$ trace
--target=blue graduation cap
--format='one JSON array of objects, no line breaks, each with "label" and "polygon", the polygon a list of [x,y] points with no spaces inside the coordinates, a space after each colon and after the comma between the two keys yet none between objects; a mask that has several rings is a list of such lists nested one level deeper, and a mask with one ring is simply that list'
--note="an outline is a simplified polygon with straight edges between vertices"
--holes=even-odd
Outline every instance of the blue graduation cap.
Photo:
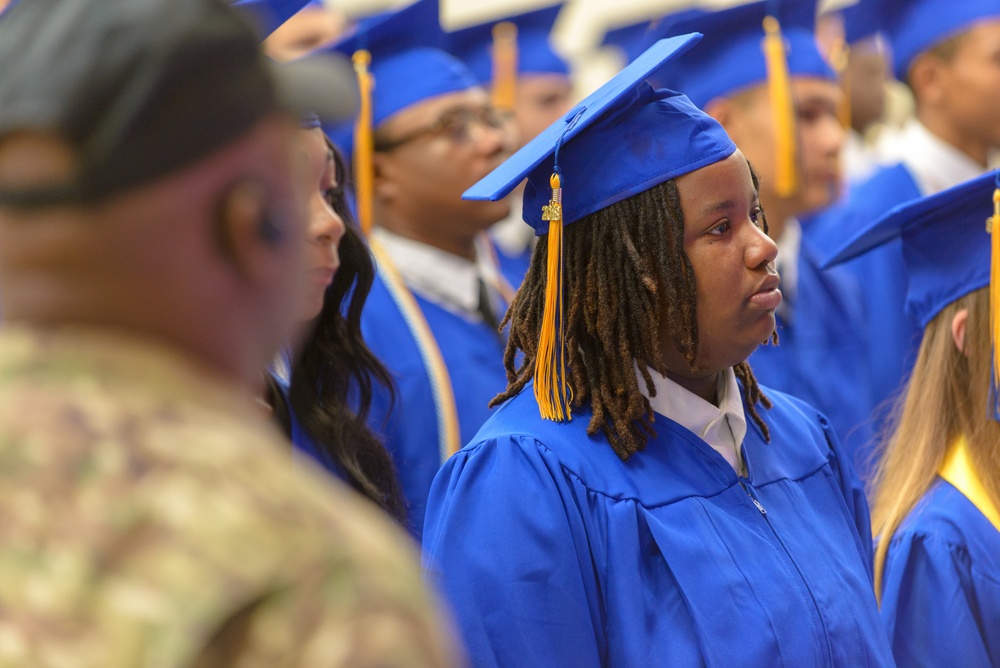
[{"label": "blue graduation cap", "polygon": [[463,195],[468,200],[501,200],[527,177],[523,200],[523,219],[540,234],[548,233],[548,260],[545,308],[536,364],[534,390],[543,417],[559,421],[570,419],[570,400],[562,344],[561,287],[562,227],[666,181],[714,163],[734,154],[736,147],[719,124],[692,104],[683,94],[668,90],[655,90],[645,79],[655,70],[692,47],[702,36],[694,34],[658,41],[604,85],[581,102],[562,119],[543,131]]},{"label": "blue graduation cap", "polygon": [[702,107],[714,98],[728,95],[769,80],[767,57],[763,47],[766,34],[763,26],[765,17],[776,18],[780,25],[788,73],[793,76],[809,76],[835,80],[835,74],[818,49],[815,38],[815,0],[766,0],[719,11],[689,10],[666,17],[647,35],[647,40],[690,32],[702,32],[705,36],[703,44],[658,74],[656,80],[671,88],[684,91],[695,104]]},{"label": "blue graduation cap", "polygon": [[896,239],[901,240],[908,280],[907,313],[923,328],[948,304],[966,294],[990,284],[991,246],[987,222],[994,212],[993,194],[1000,176],[1000,172],[990,172],[977,178],[936,194],[896,206],[877,220],[858,232],[826,261],[825,266],[840,264]]},{"label": "blue graduation cap", "polygon": [[641,52],[647,32],[653,30],[658,22],[652,20],[645,20],[641,22],[624,25],[607,31],[601,43],[602,46],[610,46],[615,47],[622,51],[625,56],[626,62],[630,62]]},{"label": "blue graduation cap", "polygon": [[258,29],[261,40],[265,39],[308,4],[310,4],[309,0],[238,0],[231,5],[237,11],[247,17]]},{"label": "blue graduation cap", "polygon": [[780,196],[789,196],[797,192],[799,184],[797,137],[790,76],[806,76],[837,80],[834,71],[818,50],[815,38],[815,0],[766,0],[721,11],[690,10],[667,17],[647,35],[647,39],[690,32],[703,32],[706,36],[703,46],[658,72],[654,80],[657,84],[685,92],[696,105],[703,107],[716,97],[728,96],[759,83],[767,82],[775,119],[776,163],[775,187]]},{"label": "blue graduation cap", "polygon": [[993,0],[962,0],[957,2],[946,0],[877,0],[884,18],[883,29],[892,51],[894,76],[900,80],[905,80],[912,61],[920,54],[946,39],[966,29],[979,20],[1000,17],[1000,4]]},{"label": "blue graduation cap", "polygon": [[500,18],[451,32],[446,35],[447,50],[465,63],[479,82],[487,84],[495,79],[495,70],[493,53],[496,40],[494,30],[498,25],[511,24],[516,30],[516,71],[518,75],[533,74],[555,74],[568,75],[570,71],[567,61],[553,50],[550,41],[550,33],[562,7],[558,4],[516,15]]},{"label": "blue graduation cap", "polygon": [[897,206],[854,236],[826,262],[825,267],[839,264],[896,239],[900,239],[907,276],[906,312],[922,329],[950,303],[971,292],[989,285],[991,306],[992,388],[994,419],[1000,419],[1000,395],[997,391],[1000,374],[1000,357],[996,354],[1000,339],[1000,208],[1000,171],[991,171],[981,176],[939,193]]},{"label": "blue graduation cap", "polygon": [[844,39],[846,44],[850,45],[873,36],[882,31],[884,23],[881,7],[878,0],[860,0],[856,3],[844,8],[841,12],[844,28]]},{"label": "blue graduation cap", "polygon": [[393,115],[415,104],[440,95],[466,90],[479,85],[463,63],[443,50],[444,34],[440,26],[438,0],[419,0],[409,6],[363,19],[350,32],[328,48],[351,57],[358,75],[361,105],[356,121],[324,128],[329,137],[345,154],[352,155],[358,201],[358,220],[366,233],[372,225],[371,207],[373,188],[372,158],[373,150],[372,134],[376,128]]}]

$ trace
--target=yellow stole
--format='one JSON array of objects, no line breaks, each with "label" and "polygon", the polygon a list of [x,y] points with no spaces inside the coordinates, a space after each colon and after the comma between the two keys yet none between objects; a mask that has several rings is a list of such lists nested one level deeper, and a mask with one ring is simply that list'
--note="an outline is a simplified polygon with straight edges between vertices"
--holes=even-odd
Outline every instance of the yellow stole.
[{"label": "yellow stole", "polygon": [[969,457],[967,439],[963,436],[959,436],[950,446],[944,461],[938,471],[938,475],[957,489],[972,502],[993,525],[1000,532],[1000,512],[990,497],[975,470],[971,457]]}]

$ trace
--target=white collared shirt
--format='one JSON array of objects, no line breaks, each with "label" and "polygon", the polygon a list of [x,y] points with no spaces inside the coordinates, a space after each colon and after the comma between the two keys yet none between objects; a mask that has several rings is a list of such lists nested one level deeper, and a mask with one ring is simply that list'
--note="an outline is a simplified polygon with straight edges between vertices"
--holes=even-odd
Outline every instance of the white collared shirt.
[{"label": "white collared shirt", "polygon": [[741,450],[742,443],[747,431],[747,426],[741,395],[734,371],[731,367],[719,376],[717,395],[719,406],[714,405],[652,369],[648,370],[654,382],[655,396],[651,398],[646,392],[646,386],[637,367],[640,389],[655,412],[676,422],[700,437],[714,449],[740,474],[744,471]]},{"label": "white collared shirt", "polygon": [[935,194],[981,175],[987,170],[964,153],[932,133],[919,121],[911,118],[899,132],[893,135],[887,145],[880,143],[880,161],[890,162],[902,162],[909,170],[914,177],[923,196]]},{"label": "white collared shirt", "polygon": [[[496,285],[497,270],[488,259],[488,254],[477,245],[477,258],[475,262],[429,245],[406,238],[377,226],[371,233],[382,244],[407,286],[422,297],[454,313],[472,321],[480,321],[479,308],[479,283],[480,277],[489,285]],[[495,313],[503,313],[497,307],[495,294],[492,298]]]},{"label": "white collared shirt", "polygon": [[802,237],[801,225],[797,218],[791,217],[785,221],[781,235],[775,241],[778,249],[778,253],[775,261],[775,268],[780,276],[780,288],[784,298],[782,302],[786,309],[779,306],[778,312],[784,314],[786,323],[791,319],[783,312],[795,304],[797,297],[798,266]]}]

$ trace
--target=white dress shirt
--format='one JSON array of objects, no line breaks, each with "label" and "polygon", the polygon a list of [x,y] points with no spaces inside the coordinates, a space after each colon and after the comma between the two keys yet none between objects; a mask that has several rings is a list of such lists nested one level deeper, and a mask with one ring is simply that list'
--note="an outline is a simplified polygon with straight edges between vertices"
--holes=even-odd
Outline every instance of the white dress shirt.
[{"label": "white dress shirt", "polygon": [[[479,314],[479,282],[481,277],[489,286],[497,285],[497,269],[489,260],[489,255],[477,246],[477,258],[475,262],[429,245],[406,238],[377,226],[371,233],[383,246],[399,272],[403,280],[413,292],[455,314],[474,322],[483,320]],[[496,295],[490,295],[494,313],[503,313],[498,307]]]},{"label": "white dress shirt", "polygon": [[960,150],[933,134],[917,120],[911,118],[900,131],[884,143],[880,142],[880,162],[902,162],[914,177],[923,196],[935,194],[981,175],[987,170]]},{"label": "white dress shirt", "polygon": [[652,369],[648,370],[654,381],[655,396],[651,397],[646,393],[646,385],[637,368],[636,372],[642,394],[647,397],[654,412],[675,421],[700,437],[722,456],[740,476],[744,471],[741,448],[747,427],[739,386],[733,369],[729,368],[719,376],[717,393],[718,406],[712,404]]}]

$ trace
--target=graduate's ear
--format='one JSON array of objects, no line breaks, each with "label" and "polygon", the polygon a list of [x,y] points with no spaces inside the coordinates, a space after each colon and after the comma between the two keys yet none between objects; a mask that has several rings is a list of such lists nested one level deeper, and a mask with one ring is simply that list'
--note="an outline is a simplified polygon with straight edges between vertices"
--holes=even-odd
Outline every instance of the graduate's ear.
[{"label": "graduate's ear", "polygon": [[735,103],[730,99],[722,97],[717,97],[709,101],[705,106],[704,111],[718,122],[728,133],[731,129],[736,117]]},{"label": "graduate's ear", "polygon": [[957,350],[964,355],[966,355],[965,346],[965,336],[967,327],[968,313],[968,309],[962,309],[955,314],[952,320],[951,327],[952,338]]},{"label": "graduate's ear", "polygon": [[250,278],[256,276],[266,263],[265,258],[271,255],[276,247],[284,243],[286,235],[271,206],[263,185],[251,180],[242,180],[224,190],[217,204],[214,223],[215,242],[220,253],[236,270],[238,274]]},{"label": "graduate's ear", "polygon": [[384,201],[392,200],[398,193],[398,185],[394,177],[400,167],[394,160],[391,153],[377,152],[373,156],[373,187],[375,198]]}]

